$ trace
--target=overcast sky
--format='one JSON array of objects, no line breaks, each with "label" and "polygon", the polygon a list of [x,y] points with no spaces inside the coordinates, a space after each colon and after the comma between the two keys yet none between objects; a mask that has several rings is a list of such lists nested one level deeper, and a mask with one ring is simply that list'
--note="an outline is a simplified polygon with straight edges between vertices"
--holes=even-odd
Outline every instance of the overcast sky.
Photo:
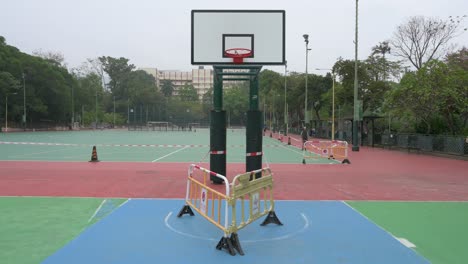
[{"label": "overcast sky", "polygon": [[[0,20],[0,34],[6,38],[8,44],[12,45],[29,54],[36,50],[59,52],[63,54],[69,67],[77,67],[88,58],[94,58],[101,56],[126,57],[139,68],[148,67],[166,69],[190,70],[194,67],[190,63],[190,18],[192,9],[277,9],[286,11],[286,56],[289,70],[301,72],[305,71],[305,45],[302,34],[310,34],[309,72],[319,73],[314,68],[331,68],[338,57],[354,59],[355,0],[310,0],[306,1],[246,0],[225,1],[221,0],[187,0],[181,1],[135,0],[131,1],[113,0],[2,0]],[[460,16],[468,14],[468,0],[360,0],[359,5],[359,59],[365,59],[369,54],[372,46],[391,37],[397,26],[412,16],[421,15],[446,19],[450,16]],[[459,47],[468,44],[468,32],[454,39]],[[269,67],[280,72],[284,72],[284,66]]]}]

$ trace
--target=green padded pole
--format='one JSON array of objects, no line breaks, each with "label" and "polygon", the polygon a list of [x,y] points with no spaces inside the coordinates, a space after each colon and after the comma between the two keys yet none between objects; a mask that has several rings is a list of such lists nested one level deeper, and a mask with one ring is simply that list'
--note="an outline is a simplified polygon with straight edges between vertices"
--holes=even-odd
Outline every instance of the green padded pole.
[{"label": "green padded pole", "polygon": [[[246,172],[263,168],[262,167],[262,141],[263,139],[262,134],[263,122],[262,117],[262,113],[258,109],[258,100],[259,102],[258,93],[258,75],[251,78],[250,84],[249,103],[249,110],[247,113],[246,142]],[[261,177],[261,173],[256,173],[255,178]]]},{"label": "green padded pole", "polygon": [[258,111],[259,109],[258,86],[258,73],[257,76],[251,77],[250,83],[249,100],[249,110],[251,110]]},{"label": "green padded pole", "polygon": [[223,107],[223,88],[222,77],[216,74],[216,70],[215,72],[214,77],[214,81],[213,100],[213,106],[215,111],[221,111]]},{"label": "green padded pole", "polygon": [[[222,97],[223,93],[222,92],[223,85],[222,81],[222,77],[217,75],[215,69],[214,79],[213,102],[214,109],[210,113],[210,170],[219,174],[226,176],[226,112],[222,110],[223,106]],[[219,185],[224,182],[216,176],[210,175],[210,180],[214,183]]]}]

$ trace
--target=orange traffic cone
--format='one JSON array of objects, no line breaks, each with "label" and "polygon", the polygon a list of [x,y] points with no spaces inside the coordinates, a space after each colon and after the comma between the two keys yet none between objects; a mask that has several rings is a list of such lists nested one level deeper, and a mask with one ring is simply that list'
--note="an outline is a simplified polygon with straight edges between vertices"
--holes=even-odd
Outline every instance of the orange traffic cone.
[{"label": "orange traffic cone", "polygon": [[91,159],[89,162],[99,162],[97,155],[96,146],[93,146],[92,154]]}]

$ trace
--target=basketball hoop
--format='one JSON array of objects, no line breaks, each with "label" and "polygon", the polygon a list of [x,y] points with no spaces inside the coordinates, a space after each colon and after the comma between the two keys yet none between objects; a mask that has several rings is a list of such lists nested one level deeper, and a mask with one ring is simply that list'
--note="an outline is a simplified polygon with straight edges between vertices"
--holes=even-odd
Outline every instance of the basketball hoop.
[{"label": "basketball hoop", "polygon": [[233,48],[225,50],[225,56],[232,58],[233,58],[234,65],[235,64],[241,64],[243,63],[243,59],[248,57],[252,55],[252,51],[250,49],[242,48]]}]

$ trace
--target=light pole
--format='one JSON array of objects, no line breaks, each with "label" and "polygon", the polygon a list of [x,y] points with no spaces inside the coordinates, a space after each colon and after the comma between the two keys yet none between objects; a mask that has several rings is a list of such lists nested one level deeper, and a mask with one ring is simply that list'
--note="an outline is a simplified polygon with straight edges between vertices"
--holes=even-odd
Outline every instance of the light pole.
[{"label": "light pole", "polygon": [[334,140],[335,130],[335,75],[332,69],[324,69],[316,68],[316,70],[330,70],[332,75],[332,133],[331,137],[332,141]]},{"label": "light pole", "polygon": [[24,71],[22,75],[23,79],[23,111],[24,109],[22,121],[23,123],[23,128],[26,129],[26,98],[25,81],[25,76]]},{"label": "light pole", "polygon": [[355,23],[355,62],[354,95],[354,107],[353,128],[353,142],[352,151],[359,151],[358,136],[358,111],[359,111],[357,103],[358,93],[358,0],[356,0]]},{"label": "light pole", "polygon": [[75,121],[74,114],[74,89],[72,85],[71,90],[71,112],[72,110],[71,124],[72,130],[74,126],[74,119]]},{"label": "light pole", "polygon": [[115,128],[115,96],[113,96],[113,128]]},{"label": "light pole", "polygon": [[285,132],[285,136],[289,135],[288,134],[288,126],[287,109],[287,61],[285,64],[285,72],[284,89],[284,116]]},{"label": "light pole", "polygon": [[96,91],[95,106],[95,127],[97,130],[98,120],[98,91],[96,87]]},{"label": "light pole", "polygon": [[308,53],[310,49],[308,47],[309,40],[309,36],[308,34],[304,34],[303,37],[306,44],[306,67],[305,86],[305,96],[304,115],[304,124],[306,127],[308,120],[307,103],[308,97],[307,92],[308,94]]},{"label": "light pole", "polygon": [[5,99],[6,97],[5,103],[6,101],[5,110],[5,132],[8,132],[8,95],[15,95],[18,93],[9,93],[11,94],[6,93]]}]

